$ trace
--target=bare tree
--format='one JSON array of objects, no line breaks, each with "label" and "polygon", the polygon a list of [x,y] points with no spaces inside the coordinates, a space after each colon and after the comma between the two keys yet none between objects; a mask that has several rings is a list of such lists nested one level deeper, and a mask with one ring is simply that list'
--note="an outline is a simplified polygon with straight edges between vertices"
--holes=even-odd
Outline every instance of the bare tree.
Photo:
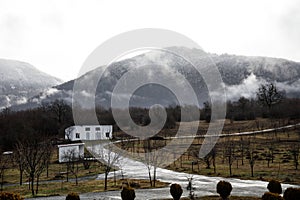
[{"label": "bare tree", "polygon": [[[21,157],[23,157],[25,163],[25,167],[24,171],[29,175],[31,181],[30,183],[32,192],[32,196],[38,193],[38,188],[39,178],[41,174],[45,169],[47,161],[48,160],[50,159],[49,155],[51,154],[47,153],[49,150],[48,146],[51,145],[48,140],[44,139],[42,143],[36,138],[31,138],[26,140],[20,141],[18,141],[16,145],[16,150]],[[36,189],[34,192],[34,182],[36,178]]]},{"label": "bare tree", "polygon": [[21,149],[18,149],[18,142],[15,149],[17,150],[14,153],[14,154],[13,158],[15,163],[17,164],[19,172],[20,172],[19,179],[19,184],[22,185],[23,183],[23,176],[26,165],[26,161],[24,155],[23,157],[23,153],[19,151]]},{"label": "bare tree", "polygon": [[205,164],[206,165],[206,169],[211,169],[211,165],[213,165],[214,171],[215,174],[216,172],[216,147],[214,147],[205,157],[201,158],[199,158],[199,149],[197,148],[191,151],[191,156],[196,160],[192,162],[192,172],[193,170],[193,163],[198,164],[198,171],[199,169],[199,163],[201,162]]},{"label": "bare tree", "polygon": [[48,179],[49,176],[49,167],[51,160],[51,158],[53,150],[53,146],[52,145],[48,145],[47,150],[45,153],[48,155],[45,155],[49,158],[47,159],[46,160],[46,175]]},{"label": "bare tree", "polygon": [[150,154],[149,154],[151,150],[150,140],[144,140],[143,149],[144,147],[144,154],[145,156],[143,162],[146,167],[148,171],[149,182],[151,187],[153,186],[152,179],[151,171],[152,169],[152,160]]},{"label": "bare tree", "polygon": [[248,149],[247,150],[246,155],[246,159],[248,159],[251,171],[251,177],[254,177],[254,166],[256,161],[259,157],[258,155],[258,151],[256,149],[256,144],[252,141],[249,139]]},{"label": "bare tree", "polygon": [[203,109],[206,122],[208,122],[209,123],[211,119],[211,106],[210,102],[207,101],[203,103],[204,107]]},{"label": "bare tree", "polygon": [[104,190],[107,190],[107,184],[108,176],[112,169],[116,167],[117,167],[118,164],[120,164],[121,158],[121,153],[116,151],[111,144],[107,144],[106,146],[102,148],[102,146],[100,145],[101,148],[97,149],[94,153],[97,158],[98,159],[99,159],[105,164],[104,167],[104,176],[105,174],[104,183]]},{"label": "bare tree", "polygon": [[[238,145],[238,157],[241,161],[241,164],[244,165],[244,158],[245,150],[245,146],[247,146],[245,141],[244,140],[242,136],[240,139],[240,141]],[[238,161],[237,162],[238,164]]]},{"label": "bare tree", "polygon": [[156,181],[157,169],[160,163],[160,159],[162,155],[158,155],[157,151],[153,151],[152,153],[151,151],[150,158],[153,165],[153,187],[156,187]]},{"label": "bare tree", "polygon": [[268,83],[266,84],[262,84],[259,88],[257,94],[257,98],[260,103],[268,108],[269,113],[269,115],[272,107],[272,106],[280,102],[284,97],[284,93],[281,91],[279,91],[274,83]]},{"label": "bare tree", "polygon": [[70,127],[66,129],[65,131],[65,135],[69,141],[70,139],[71,141],[71,135],[72,133],[75,129],[75,127]]},{"label": "bare tree", "polygon": [[267,155],[267,157],[266,160],[267,158],[268,168],[271,160],[272,164],[274,161],[274,152],[275,148],[274,141],[271,140],[267,146],[268,150]]},{"label": "bare tree", "polygon": [[206,164],[206,169],[210,169],[211,168],[211,164],[212,164],[214,168],[214,172],[216,172],[215,160],[216,158],[216,150],[214,147],[203,159]]},{"label": "bare tree", "polygon": [[51,111],[52,111],[54,115],[54,117],[60,125],[62,123],[64,119],[66,114],[70,108],[66,103],[64,100],[57,100],[53,102],[49,105],[50,112]]},{"label": "bare tree", "polygon": [[229,140],[229,142],[228,140],[224,146],[225,150],[225,157],[228,163],[229,169],[229,173],[231,177],[232,175],[232,165],[236,158],[235,151],[235,145],[234,141]]},{"label": "bare tree", "polygon": [[294,144],[296,145],[292,145],[290,150],[289,150],[293,158],[294,165],[296,170],[298,169],[299,162],[299,158],[300,148],[299,144]]},{"label": "bare tree", "polygon": [[[68,177],[70,171],[75,177],[75,181],[77,186],[78,184],[78,162],[82,160],[84,158],[81,158],[79,153],[74,150],[76,149],[68,149],[70,150],[66,150],[63,155],[63,160],[66,164],[67,168],[67,180],[68,182]],[[77,167],[75,167],[75,164],[77,164]]]},{"label": "bare tree", "polygon": [[5,155],[6,154],[1,154],[0,157],[0,168],[1,184],[1,191],[3,191],[4,178],[5,170],[9,168],[9,165],[11,158],[9,154]]},{"label": "bare tree", "polygon": [[[150,184],[151,187],[155,187],[156,185],[157,168],[164,162],[166,152],[161,151],[159,154],[156,150],[158,147],[156,143],[154,141],[154,145],[151,140],[152,139],[146,139],[148,140],[144,140],[144,158],[141,158],[148,171],[149,180]],[[151,171],[153,170],[153,172],[151,175]]]}]

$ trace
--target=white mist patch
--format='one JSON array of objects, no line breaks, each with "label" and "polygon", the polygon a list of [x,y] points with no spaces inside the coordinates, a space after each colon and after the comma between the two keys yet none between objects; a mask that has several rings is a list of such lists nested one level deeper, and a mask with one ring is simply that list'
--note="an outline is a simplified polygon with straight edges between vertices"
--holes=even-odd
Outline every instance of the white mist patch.
[{"label": "white mist patch", "polygon": [[287,82],[276,82],[276,84],[280,90],[284,90],[287,93],[291,93],[295,92],[293,93],[299,92],[300,88],[300,80],[298,80],[296,81],[291,84],[290,84]]},{"label": "white mist patch", "polygon": [[85,90],[81,91],[82,96],[87,97],[93,97],[93,94],[90,93]]},{"label": "white mist patch", "polygon": [[122,99],[124,100],[132,98],[140,98],[145,99],[147,98],[143,98],[143,97],[132,94],[126,93],[115,93],[108,91],[105,92],[105,93],[110,96],[114,95],[117,99],[118,97],[118,100],[122,100]]},{"label": "white mist patch", "polygon": [[17,99],[15,103],[17,104],[15,105],[25,104],[27,102],[27,98],[25,97],[21,97],[23,98]]},{"label": "white mist patch", "polygon": [[9,96],[7,95],[0,95],[0,100],[2,103],[0,107],[0,111],[3,109],[7,108],[11,106],[11,100]]},{"label": "white mist patch", "polygon": [[40,99],[46,99],[46,98],[59,92],[60,91],[55,88],[50,88],[48,89],[44,92],[43,93],[40,97]]},{"label": "white mist patch", "polygon": [[256,74],[251,73],[247,78],[243,80],[243,82],[239,85],[226,86],[227,99],[230,100],[235,101],[239,99],[240,97],[244,97],[249,99],[251,98],[255,98],[256,94],[257,91],[260,85],[265,83],[265,81],[264,80],[256,79],[258,78],[254,75]]}]

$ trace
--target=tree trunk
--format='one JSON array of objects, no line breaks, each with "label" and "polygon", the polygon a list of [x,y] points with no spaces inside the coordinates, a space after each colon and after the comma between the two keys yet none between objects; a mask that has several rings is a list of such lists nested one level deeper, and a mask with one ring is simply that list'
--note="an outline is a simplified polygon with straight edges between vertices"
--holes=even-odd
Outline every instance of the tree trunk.
[{"label": "tree trunk", "polygon": [[156,183],[156,167],[154,167],[153,181],[153,186],[155,189]]},{"label": "tree trunk", "polygon": [[4,169],[1,175],[1,193],[3,190],[3,183],[4,179],[3,181],[4,177]]},{"label": "tree trunk", "polygon": [[180,158],[180,166],[182,169],[182,155]]},{"label": "tree trunk", "polygon": [[4,179],[5,169],[3,169],[2,178],[2,179],[1,183],[2,181],[1,186],[1,192],[3,189]]},{"label": "tree trunk", "polygon": [[296,152],[293,152],[294,156],[293,154],[294,158],[295,168],[296,171],[298,168],[298,156]]},{"label": "tree trunk", "polygon": [[207,165],[206,169],[210,169],[211,168],[210,165],[209,157],[207,161],[206,160],[206,165]]},{"label": "tree trunk", "polygon": [[105,172],[105,178],[104,189],[106,192],[107,188],[107,182],[108,174],[109,173]]},{"label": "tree trunk", "polygon": [[254,165],[251,165],[251,177],[254,177]]},{"label": "tree trunk", "polygon": [[39,176],[37,176],[36,189],[36,194],[38,194],[39,184]]},{"label": "tree trunk", "polygon": [[20,170],[20,174],[19,183],[21,187],[23,180],[23,170]]},{"label": "tree trunk", "polygon": [[215,157],[213,160],[214,173],[215,175],[216,173],[216,166]]},{"label": "tree trunk", "polygon": [[47,161],[46,168],[46,175],[48,179],[49,176],[49,163]]},{"label": "tree trunk", "polygon": [[151,173],[151,169],[148,169],[148,172],[150,185],[152,188],[152,182]]},{"label": "tree trunk", "polygon": [[244,164],[244,152],[243,148],[245,147],[242,147],[242,155],[241,155],[242,167]]},{"label": "tree trunk", "polygon": [[114,186],[116,186],[116,170],[114,168]]},{"label": "tree trunk", "polygon": [[31,179],[31,186],[32,196],[34,196],[34,176],[32,173],[30,177]]},{"label": "tree trunk", "polygon": [[69,163],[67,166],[67,174],[66,172],[67,176],[67,183],[69,180]]},{"label": "tree trunk", "polygon": [[31,186],[31,182],[29,181],[31,181],[29,177],[28,178],[28,190],[30,190]]}]

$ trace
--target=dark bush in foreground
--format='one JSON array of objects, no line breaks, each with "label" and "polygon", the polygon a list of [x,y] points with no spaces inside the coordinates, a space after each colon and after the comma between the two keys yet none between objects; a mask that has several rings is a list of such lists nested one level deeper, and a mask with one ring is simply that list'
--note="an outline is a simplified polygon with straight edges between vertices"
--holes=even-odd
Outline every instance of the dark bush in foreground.
[{"label": "dark bush in foreground", "polygon": [[134,200],[135,198],[135,192],[133,188],[128,187],[124,187],[122,191],[121,192],[121,196],[122,200]]},{"label": "dark bush in foreground", "polygon": [[282,193],[282,188],[280,182],[279,182],[275,180],[271,180],[268,184],[267,189],[270,191],[268,192],[280,194]]},{"label": "dark bush in foreground", "polygon": [[285,200],[300,200],[300,188],[287,188],[284,193],[284,196],[283,196]]},{"label": "dark bush in foreground", "polygon": [[174,200],[179,200],[183,192],[183,191],[180,185],[178,184],[172,184],[170,187],[170,193],[172,196]]},{"label": "dark bush in foreground", "polygon": [[1,192],[0,195],[0,200],[24,200],[24,198],[23,198],[18,194],[11,193],[5,192]]},{"label": "dark bush in foreground", "polygon": [[80,200],[80,198],[78,194],[76,193],[69,193],[66,198],[66,200]]},{"label": "dark bush in foreground", "polygon": [[262,200],[285,200],[277,193],[266,192],[267,193],[264,193],[263,197],[262,195]]},{"label": "dark bush in foreground", "polygon": [[220,181],[217,185],[217,193],[220,195],[222,199],[227,199],[229,196],[232,190],[232,187],[230,183],[225,181]]}]

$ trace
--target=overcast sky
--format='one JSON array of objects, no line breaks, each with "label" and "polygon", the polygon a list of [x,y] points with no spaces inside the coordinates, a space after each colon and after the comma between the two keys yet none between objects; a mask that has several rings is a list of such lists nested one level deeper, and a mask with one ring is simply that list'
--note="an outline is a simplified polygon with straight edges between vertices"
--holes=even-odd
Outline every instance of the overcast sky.
[{"label": "overcast sky", "polygon": [[177,1],[171,0],[122,0],[118,1],[112,0],[89,0],[85,1],[67,0],[0,0],[0,58],[14,59],[28,62],[43,71],[66,81],[76,77],[82,64],[87,57],[98,45],[117,34],[139,28],[160,28],[172,30],[185,35],[198,43],[206,51],[219,54],[224,53],[248,55],[278,57],[300,61],[300,0],[284,0],[280,1],[270,0],[219,0],[194,0]]}]

